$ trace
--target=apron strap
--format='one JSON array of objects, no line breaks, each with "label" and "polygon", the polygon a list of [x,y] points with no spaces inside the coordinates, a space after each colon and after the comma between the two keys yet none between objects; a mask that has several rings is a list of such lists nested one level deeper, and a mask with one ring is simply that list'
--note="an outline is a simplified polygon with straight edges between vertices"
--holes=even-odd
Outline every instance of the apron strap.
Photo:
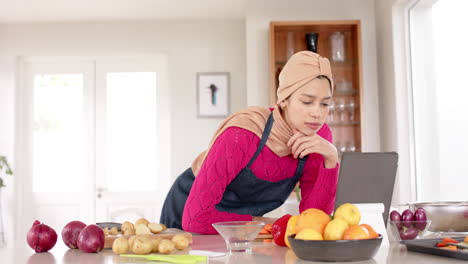
[{"label": "apron strap", "polygon": [[256,159],[258,157],[262,150],[265,145],[271,131],[274,120],[273,115],[273,113],[271,113],[268,119],[263,132],[262,135],[261,141],[254,155],[251,159],[246,167],[250,169],[251,166]]},{"label": "apron strap", "polygon": [[297,178],[297,179],[301,177],[302,176],[305,163],[306,162],[309,155],[307,155],[304,157],[299,159],[298,168],[297,166],[295,178]]}]

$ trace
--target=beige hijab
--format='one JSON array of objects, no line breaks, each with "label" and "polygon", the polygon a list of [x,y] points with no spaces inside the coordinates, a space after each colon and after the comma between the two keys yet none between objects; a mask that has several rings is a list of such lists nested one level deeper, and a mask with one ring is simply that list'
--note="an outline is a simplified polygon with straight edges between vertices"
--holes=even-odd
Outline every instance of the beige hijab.
[{"label": "beige hijab", "polygon": [[206,157],[217,138],[220,135],[228,128],[233,126],[242,128],[250,131],[261,138],[266,123],[270,113],[273,113],[274,122],[266,144],[274,153],[281,157],[289,155],[292,151],[287,145],[288,141],[293,134],[293,130],[285,121],[282,116],[279,104],[285,100],[299,88],[308,82],[319,76],[326,76],[330,82],[333,92],[333,86],[332,75],[329,60],[317,54],[309,51],[302,51],[293,55],[288,61],[279,75],[279,86],[277,90],[278,99],[277,103],[272,112],[269,108],[259,107],[250,107],[242,111],[232,114],[220,125],[210,143],[209,148],[196,157],[192,165],[192,169],[195,176],[197,175]]}]

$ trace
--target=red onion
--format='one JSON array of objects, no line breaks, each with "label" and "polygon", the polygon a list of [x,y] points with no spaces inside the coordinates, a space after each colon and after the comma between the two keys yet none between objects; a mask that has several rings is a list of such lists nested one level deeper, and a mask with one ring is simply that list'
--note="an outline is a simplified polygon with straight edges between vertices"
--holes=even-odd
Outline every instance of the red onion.
[{"label": "red onion", "polygon": [[105,241],[104,231],[98,226],[96,225],[88,225],[81,231],[78,237],[77,245],[80,250],[86,253],[94,253],[99,251],[103,249]]},{"label": "red onion", "polygon": [[46,252],[53,248],[56,243],[57,239],[57,233],[50,227],[44,224],[41,224],[37,219],[27,234],[27,242],[31,248],[35,250],[35,253]]},{"label": "red onion", "polygon": [[416,229],[416,228],[412,226],[408,228],[404,227],[399,233],[402,240],[408,240],[413,239],[417,237],[419,233],[418,234],[418,229]]},{"label": "red onion", "polygon": [[402,221],[401,220],[401,215],[397,212],[399,211],[393,210],[390,214],[390,220],[396,222]]},{"label": "red onion", "polygon": [[393,221],[398,229],[401,230],[402,224],[400,223],[401,219],[401,216],[398,211],[394,210],[390,213],[390,220]]},{"label": "red onion", "polygon": [[69,248],[74,249],[78,247],[77,244],[77,240],[80,233],[86,226],[87,225],[82,222],[78,221],[73,221],[64,226],[64,227],[61,234],[64,242]]},{"label": "red onion", "polygon": [[401,215],[401,220],[403,221],[402,225],[408,227],[408,228],[412,226],[411,223],[413,220],[413,216],[414,216],[413,212],[409,209],[405,209]]},{"label": "red onion", "polygon": [[415,212],[413,217],[415,222],[414,221],[414,225],[417,229],[421,230],[424,230],[426,226],[427,222],[427,218],[425,210],[422,208],[418,208]]}]

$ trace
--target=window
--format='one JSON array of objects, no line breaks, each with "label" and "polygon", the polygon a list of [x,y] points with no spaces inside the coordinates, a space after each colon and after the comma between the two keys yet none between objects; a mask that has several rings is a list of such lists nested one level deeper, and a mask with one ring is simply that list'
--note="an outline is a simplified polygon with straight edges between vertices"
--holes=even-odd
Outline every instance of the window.
[{"label": "window", "polygon": [[468,178],[465,174],[465,166],[468,162],[466,151],[468,147],[468,117],[467,113],[468,87],[466,79],[466,63],[468,59],[468,54],[467,50],[468,36],[465,31],[466,27],[466,10],[468,10],[468,1],[462,0],[420,0],[409,11],[410,24],[412,85],[415,155],[415,164],[417,187],[417,201],[455,201],[466,200],[465,192],[468,185]]},{"label": "window", "polygon": [[78,192],[82,188],[80,179],[84,173],[83,167],[77,164],[83,164],[84,151],[83,122],[84,118],[83,113],[83,74],[38,74],[34,76],[33,107],[34,114],[33,135],[33,192]]},{"label": "window", "polygon": [[144,216],[149,219],[158,219],[166,193],[170,186],[170,122],[166,60],[164,54],[142,57],[106,58],[47,58],[41,57],[23,58],[20,63],[20,88],[18,92],[18,152],[20,157],[19,182],[23,199],[20,205],[22,218],[19,226],[26,227],[35,219],[41,219],[56,228],[63,226],[69,221],[79,219],[85,222],[97,222],[114,221],[125,216],[130,221]]}]

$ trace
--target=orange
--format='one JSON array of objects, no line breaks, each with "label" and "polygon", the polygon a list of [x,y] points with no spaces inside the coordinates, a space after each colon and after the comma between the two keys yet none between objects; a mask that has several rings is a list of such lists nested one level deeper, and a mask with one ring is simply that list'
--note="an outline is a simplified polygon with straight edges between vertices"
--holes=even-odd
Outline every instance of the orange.
[{"label": "orange", "polygon": [[299,215],[296,226],[296,232],[298,232],[306,228],[311,228],[322,234],[324,233],[324,230],[327,224],[331,221],[331,217],[320,209],[311,208],[304,211]]},{"label": "orange", "polygon": [[379,235],[370,225],[366,224],[361,224],[360,226],[364,227],[365,228],[366,228],[369,233],[369,238],[374,239],[372,238],[377,238]]},{"label": "orange", "polygon": [[284,239],[286,244],[288,248],[291,248],[291,246],[289,242],[288,237],[289,235],[296,234],[296,227],[297,221],[299,217],[300,216],[294,215],[288,220],[288,221],[287,225]]},{"label": "orange", "polygon": [[343,239],[346,240],[352,240],[369,239],[370,236],[369,233],[366,228],[363,227],[358,225],[352,225],[344,232]]}]

